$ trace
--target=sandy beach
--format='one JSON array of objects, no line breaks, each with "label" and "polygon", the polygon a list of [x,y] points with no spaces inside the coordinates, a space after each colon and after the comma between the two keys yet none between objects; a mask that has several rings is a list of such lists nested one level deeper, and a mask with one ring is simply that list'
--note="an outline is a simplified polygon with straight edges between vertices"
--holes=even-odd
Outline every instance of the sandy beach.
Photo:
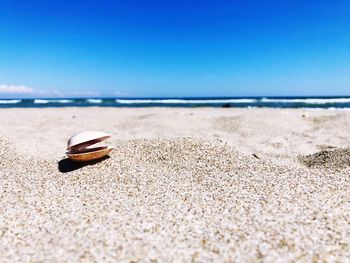
[{"label": "sandy beach", "polygon": [[[0,262],[152,262],[206,262],[273,262],[311,261],[347,262],[350,256],[350,111],[293,109],[177,108],[92,108],[0,109]],[[65,150],[68,137],[81,130],[98,130],[110,132],[114,135],[108,143],[116,147],[110,157],[87,165],[73,164],[65,158]]]}]

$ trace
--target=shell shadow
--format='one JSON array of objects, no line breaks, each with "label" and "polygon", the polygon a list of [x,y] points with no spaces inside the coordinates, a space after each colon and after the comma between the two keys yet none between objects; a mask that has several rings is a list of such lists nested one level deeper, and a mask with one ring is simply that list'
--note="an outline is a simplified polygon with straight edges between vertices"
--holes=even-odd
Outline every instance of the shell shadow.
[{"label": "shell shadow", "polygon": [[65,158],[59,161],[58,164],[58,169],[61,173],[65,173],[74,171],[82,168],[86,166],[93,165],[104,161],[110,158],[111,157],[107,155],[99,159],[91,161],[83,162],[74,162],[69,159],[70,158]]}]

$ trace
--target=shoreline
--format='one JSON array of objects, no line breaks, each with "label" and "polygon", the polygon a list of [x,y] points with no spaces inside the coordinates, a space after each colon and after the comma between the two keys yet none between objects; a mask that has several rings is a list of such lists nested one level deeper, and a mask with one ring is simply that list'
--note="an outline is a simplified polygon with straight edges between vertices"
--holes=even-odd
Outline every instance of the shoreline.
[{"label": "shoreline", "polygon": [[271,97],[267,96],[259,97],[198,97],[192,98],[188,97],[184,98],[105,98],[98,97],[92,98],[55,98],[11,99],[0,99],[0,108],[27,107],[37,107],[41,108],[52,107],[65,107],[72,106],[87,107],[91,106],[112,107],[181,107],[190,107],[188,108],[202,107],[225,108],[236,107],[249,108],[247,107],[286,108],[350,108],[350,96],[327,96],[295,97],[291,96],[279,97]]}]

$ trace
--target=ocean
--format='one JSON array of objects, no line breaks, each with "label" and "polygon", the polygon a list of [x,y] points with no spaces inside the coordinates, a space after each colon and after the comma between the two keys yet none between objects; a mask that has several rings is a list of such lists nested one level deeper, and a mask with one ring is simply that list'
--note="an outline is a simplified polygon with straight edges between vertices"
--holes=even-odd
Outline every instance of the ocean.
[{"label": "ocean", "polygon": [[227,108],[231,107],[256,108],[262,107],[273,108],[311,108],[342,109],[350,109],[350,97],[346,97],[341,97],[242,97],[208,98],[81,98],[41,99],[0,99],[0,108],[36,108],[59,107],[90,107],[94,106],[103,107],[222,107]]}]

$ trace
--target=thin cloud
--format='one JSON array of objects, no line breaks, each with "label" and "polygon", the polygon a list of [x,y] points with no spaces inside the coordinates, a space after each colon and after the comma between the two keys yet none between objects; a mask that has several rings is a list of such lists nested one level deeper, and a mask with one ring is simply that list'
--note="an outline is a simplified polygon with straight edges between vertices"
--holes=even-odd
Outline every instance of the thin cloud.
[{"label": "thin cloud", "polygon": [[79,91],[75,92],[71,92],[66,94],[67,97],[96,97],[100,96],[100,93],[95,91]]},{"label": "thin cloud", "polygon": [[100,93],[95,91],[83,91],[63,92],[56,89],[42,90],[34,89],[30,87],[22,85],[14,85],[0,84],[0,97],[4,97],[33,98],[54,98],[77,97],[96,97],[100,96]]},{"label": "thin cloud", "polygon": [[127,96],[128,94],[122,91],[118,90],[117,90],[113,92],[113,95],[116,96]]},{"label": "thin cloud", "polygon": [[63,92],[59,90],[40,90],[38,91],[34,91],[34,95],[40,97],[44,97],[67,98],[86,97],[97,97],[101,94],[99,92],[91,91],[79,91],[67,92]]},{"label": "thin cloud", "polygon": [[0,86],[0,93],[5,94],[30,94],[34,93],[34,90],[31,88],[26,86],[20,85],[9,85],[3,84],[1,85]]},{"label": "thin cloud", "polygon": [[40,90],[38,91],[34,91],[34,95],[40,97],[64,97],[64,93],[60,92],[62,91],[56,90]]}]

